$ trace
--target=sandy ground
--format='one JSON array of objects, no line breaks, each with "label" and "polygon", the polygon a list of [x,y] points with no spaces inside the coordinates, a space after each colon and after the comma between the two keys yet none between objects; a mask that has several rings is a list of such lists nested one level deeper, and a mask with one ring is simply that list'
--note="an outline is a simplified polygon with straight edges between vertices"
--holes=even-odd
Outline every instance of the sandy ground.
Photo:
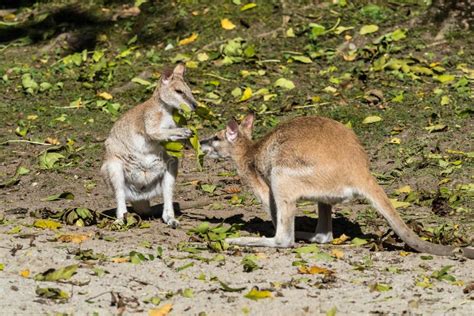
[{"label": "sandy ground", "polygon": [[[240,187],[236,176],[217,176],[219,171],[232,170],[227,163],[210,164],[208,173],[193,172],[192,159],[187,159],[181,175],[177,185],[176,201],[185,206],[196,200],[215,202],[200,208],[186,209],[179,213],[181,228],[170,229],[158,219],[150,220],[150,228],[133,228],[123,233],[95,227],[64,226],[56,231],[44,230],[30,226],[35,221],[28,213],[40,207],[59,208],[83,206],[98,210],[106,210],[114,207],[113,200],[105,187],[93,170],[77,170],[76,174],[32,174],[24,177],[18,185],[1,191],[2,206],[0,212],[4,220],[0,228],[0,262],[5,267],[0,273],[0,306],[4,315],[56,314],[61,313],[80,315],[146,314],[153,309],[172,303],[171,315],[240,315],[324,315],[335,308],[337,315],[398,314],[449,315],[474,315],[474,291],[468,291],[474,280],[474,262],[460,258],[435,257],[428,261],[420,254],[394,249],[374,252],[363,246],[354,246],[350,242],[340,245],[320,245],[320,251],[328,255],[322,257],[312,253],[302,254],[300,259],[293,249],[232,249],[218,254],[206,249],[197,254],[208,261],[190,258],[190,253],[178,249],[181,242],[189,242],[191,246],[206,247],[187,232],[205,220],[213,223],[243,223],[241,235],[260,233],[271,235],[272,229],[268,218],[252,200],[245,187],[242,192],[247,198],[243,206],[233,206],[228,203],[232,193],[227,193]],[[34,276],[51,268],[59,268],[74,264],[78,265],[77,273],[69,280],[54,282],[35,281]],[[125,257],[132,251],[156,255],[158,246],[163,248],[163,257],[137,264],[129,262],[114,263],[112,258]],[[35,292],[38,287],[60,288],[71,297],[65,302],[39,297]],[[300,274],[292,262],[306,260],[308,266],[317,266],[333,271],[332,275]],[[338,215],[335,223],[336,237],[343,232],[351,236],[350,226],[361,229],[352,219]],[[40,200],[51,193],[53,187],[55,192],[73,191],[76,199],[70,201],[45,202]],[[105,255],[102,260],[80,260],[75,258],[76,251],[88,249]],[[254,301],[243,296],[253,288],[271,291],[271,297]],[[79,244],[59,242],[56,237],[63,234],[84,235],[88,238]],[[450,264],[449,274],[457,281],[438,280],[430,277],[432,273]],[[252,252],[259,269],[249,272],[243,270],[242,259]],[[218,189],[211,195],[196,189],[196,182],[217,184]],[[305,230],[315,226],[316,220],[302,214],[296,223]],[[78,183],[88,180],[97,180],[97,187],[90,193],[78,188]],[[338,211],[365,207],[356,203],[338,207]],[[235,292],[224,291],[220,281],[240,290]],[[160,302],[157,307],[146,299],[159,296]],[[390,285],[386,291],[376,289],[378,283]],[[335,248],[342,258],[328,258]],[[429,287],[420,286],[417,282],[427,282]],[[18,206],[27,210],[13,211]],[[21,231],[11,230],[19,226]]]}]

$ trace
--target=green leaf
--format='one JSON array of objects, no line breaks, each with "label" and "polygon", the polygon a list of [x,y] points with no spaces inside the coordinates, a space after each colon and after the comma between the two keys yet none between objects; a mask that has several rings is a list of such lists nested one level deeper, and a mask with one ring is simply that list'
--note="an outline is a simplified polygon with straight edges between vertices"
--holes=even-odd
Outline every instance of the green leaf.
[{"label": "green leaf", "polygon": [[0,264],[0,271],[3,271],[5,267],[5,264],[1,263]]},{"label": "green leaf", "polygon": [[364,239],[356,237],[352,239],[351,242],[353,245],[360,246],[368,243],[368,241]]},{"label": "green leaf", "polygon": [[337,312],[337,308],[335,306],[333,307],[326,312],[326,316],[335,316]]},{"label": "green leaf", "polygon": [[58,161],[65,158],[62,154],[57,153],[53,152],[44,152],[39,158],[39,164],[41,169],[53,169]]},{"label": "green leaf", "polygon": [[182,296],[186,298],[192,298],[194,296],[193,291],[191,288],[186,288],[188,289],[184,289],[182,292]]},{"label": "green leaf", "polygon": [[38,296],[49,299],[60,300],[68,300],[70,296],[69,295],[68,293],[58,288],[43,288],[37,287],[35,292]]},{"label": "green leaf", "polygon": [[365,118],[362,122],[364,124],[370,124],[382,121],[383,119],[381,117],[377,116],[369,116]]},{"label": "green leaf", "polygon": [[362,35],[373,33],[379,30],[379,27],[377,25],[373,24],[369,25],[366,25],[362,26],[359,32]]},{"label": "green leaf", "polygon": [[436,124],[434,125],[428,126],[423,129],[427,130],[430,133],[434,132],[438,132],[443,131],[447,129],[447,125],[443,124]]},{"label": "green leaf", "polygon": [[205,155],[201,148],[201,147],[197,131],[198,130],[194,127],[189,128],[193,131],[193,135],[189,140],[195,152],[196,158],[197,163],[199,170],[202,170],[204,157]]},{"label": "green leaf", "polygon": [[280,87],[285,89],[290,90],[295,88],[295,84],[290,80],[283,78],[279,78],[279,79],[275,81],[274,85],[277,87]]},{"label": "green leaf", "polygon": [[33,224],[33,226],[37,228],[46,229],[55,230],[61,227],[61,223],[59,223],[59,222],[47,219],[37,219]]},{"label": "green leaf", "polygon": [[42,199],[42,201],[55,201],[64,199],[69,200],[74,200],[75,197],[73,193],[69,192],[62,192],[62,193],[51,195],[46,198]]},{"label": "green leaf", "polygon": [[217,187],[216,185],[208,184],[205,184],[201,185],[201,190],[203,190],[205,192],[209,193],[213,193]]},{"label": "green leaf", "polygon": [[253,255],[247,255],[242,259],[241,263],[243,264],[243,271],[248,273],[258,269],[260,268],[254,260],[256,260],[256,257]]},{"label": "green leaf", "polygon": [[450,101],[450,100],[449,96],[442,96],[440,103],[442,105],[449,105]]},{"label": "green leaf", "polygon": [[392,286],[388,284],[381,283],[377,283],[370,287],[373,289],[373,290],[381,292],[386,291],[388,291],[392,289]]},{"label": "green leaf", "polygon": [[73,264],[75,265],[70,265],[62,268],[56,269],[49,269],[42,273],[35,275],[34,280],[39,281],[50,281],[67,280],[71,278],[76,272],[78,268],[78,264]]},{"label": "green leaf", "polygon": [[16,176],[20,176],[25,175],[31,172],[30,171],[28,168],[21,166],[19,166],[16,171],[15,174]]},{"label": "green leaf", "polygon": [[444,74],[443,75],[433,76],[433,78],[444,84],[444,83],[448,83],[455,80],[455,76],[454,75]]},{"label": "green leaf", "polygon": [[406,38],[406,34],[404,30],[400,29],[396,29],[396,30],[392,32],[390,36],[393,41],[398,41],[402,39]]},{"label": "green leaf", "polygon": [[303,246],[293,250],[293,252],[300,254],[316,253],[319,252],[319,247],[316,245],[314,244],[310,244],[312,245]]},{"label": "green leaf", "polygon": [[291,60],[292,59],[299,62],[308,64],[311,63],[312,63],[312,61],[309,57],[300,55],[293,55],[295,56],[291,56]]},{"label": "green leaf", "polygon": [[245,295],[243,296],[246,298],[253,300],[257,300],[261,299],[270,298],[272,297],[272,293],[270,291],[264,290],[261,291],[255,288],[251,288],[253,289]]},{"label": "green leaf", "polygon": [[27,73],[23,75],[22,76],[22,85],[24,89],[25,89],[27,93],[34,94],[38,89],[39,88],[38,83],[34,80],[32,78],[31,74]]},{"label": "green leaf", "polygon": [[142,85],[146,86],[150,86],[152,83],[144,79],[137,77],[135,77],[131,79],[131,83],[132,82]]}]

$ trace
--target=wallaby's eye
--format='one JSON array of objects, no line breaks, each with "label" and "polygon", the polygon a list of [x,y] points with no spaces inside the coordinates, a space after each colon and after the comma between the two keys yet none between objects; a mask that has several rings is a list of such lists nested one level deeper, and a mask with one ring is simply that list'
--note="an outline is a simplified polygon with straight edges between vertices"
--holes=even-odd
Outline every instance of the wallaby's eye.
[{"label": "wallaby's eye", "polygon": [[182,94],[183,94],[183,91],[179,89],[174,90],[177,92],[175,93]]}]

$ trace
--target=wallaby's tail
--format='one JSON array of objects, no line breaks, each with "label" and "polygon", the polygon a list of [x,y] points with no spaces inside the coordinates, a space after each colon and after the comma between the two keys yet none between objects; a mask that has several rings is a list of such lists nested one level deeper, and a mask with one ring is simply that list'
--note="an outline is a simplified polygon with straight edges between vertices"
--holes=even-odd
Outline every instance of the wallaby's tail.
[{"label": "wallaby's tail", "polygon": [[[379,186],[374,178],[370,175],[369,185],[360,193],[370,201],[377,210],[388,222],[391,227],[400,238],[409,246],[417,251],[442,256],[448,256],[454,253],[457,248],[432,243],[422,240],[416,233],[409,228],[392,205],[383,189]],[[464,256],[468,258],[474,259],[474,250],[470,248],[463,248],[462,251]]]}]

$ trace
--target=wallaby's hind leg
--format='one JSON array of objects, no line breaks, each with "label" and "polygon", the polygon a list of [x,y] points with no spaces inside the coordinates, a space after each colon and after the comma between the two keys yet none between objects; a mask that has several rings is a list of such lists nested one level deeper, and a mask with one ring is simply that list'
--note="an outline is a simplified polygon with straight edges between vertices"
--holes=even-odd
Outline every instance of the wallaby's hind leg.
[{"label": "wallaby's hind leg", "polygon": [[148,200],[141,200],[139,201],[135,201],[131,202],[133,210],[140,215],[150,215],[151,213],[150,201]]},{"label": "wallaby's hind leg", "polygon": [[315,233],[302,232],[298,231],[296,233],[296,238],[299,239],[306,240],[312,242],[323,243],[327,243],[333,240],[332,223],[332,219],[331,214],[332,209],[331,205],[319,202],[318,205],[318,221]]},{"label": "wallaby's hind leg", "polygon": [[225,240],[230,244],[246,246],[253,246],[272,247],[285,248],[292,247],[295,242],[294,220],[295,216],[295,201],[291,201],[285,198],[280,198],[275,195],[276,213],[276,233],[273,238],[257,237],[252,237],[230,238]]},{"label": "wallaby's hind leg", "polygon": [[174,228],[179,227],[179,222],[175,218],[174,210],[173,205],[173,195],[174,187],[178,169],[178,161],[175,157],[168,162],[168,168],[164,175],[161,186],[162,186],[163,202],[163,211],[162,218],[165,223],[170,226]]},{"label": "wallaby's hind leg", "polygon": [[116,214],[117,220],[121,221],[123,219],[124,215],[127,211],[126,203],[125,186],[125,181],[123,171],[123,167],[121,162],[116,160],[112,160],[114,161],[110,161],[104,166],[105,172],[112,187],[113,188],[117,205]]}]

